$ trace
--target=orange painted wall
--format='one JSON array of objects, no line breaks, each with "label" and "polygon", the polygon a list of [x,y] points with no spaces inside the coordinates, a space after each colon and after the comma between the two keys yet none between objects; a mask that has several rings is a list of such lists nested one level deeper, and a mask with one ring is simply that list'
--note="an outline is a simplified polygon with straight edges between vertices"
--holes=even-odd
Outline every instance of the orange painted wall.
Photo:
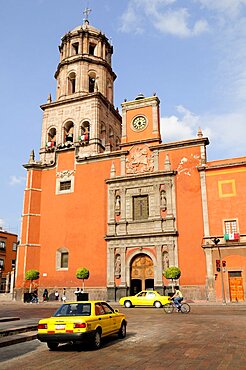
[{"label": "orange painted wall", "polygon": [[22,287],[24,283],[25,279],[25,272],[31,269],[35,269],[39,270],[39,265],[40,249],[39,245],[40,229],[40,211],[41,197],[42,193],[41,191],[42,171],[33,169],[27,171],[27,177],[26,188],[24,194],[24,199],[22,221],[21,240],[20,238],[21,243],[18,248],[18,264],[16,282],[16,287]]},{"label": "orange painted wall", "polygon": [[[207,196],[208,202],[209,222],[210,234],[216,236],[224,234],[223,220],[228,219],[238,219],[239,227],[239,231],[241,234],[246,232],[246,220],[245,216],[246,202],[246,194],[245,190],[246,170],[244,166],[236,167],[206,171]],[[235,184],[235,188],[233,190],[233,184]]]},{"label": "orange painted wall", "polygon": [[[204,285],[206,273],[205,262],[205,256],[202,248],[203,222],[201,197],[200,176],[196,167],[200,164],[200,146],[192,147],[180,148],[177,150],[172,150],[168,151],[172,170],[177,170],[176,181],[176,196],[177,216],[178,242],[179,264],[182,273],[180,281],[182,285]],[[164,168],[164,163],[167,152],[161,152],[159,159],[159,164],[160,168]]]},{"label": "orange painted wall", "polygon": [[[90,273],[89,281],[84,283],[91,287],[102,286],[106,286],[106,260],[107,256],[105,239],[107,219],[107,190],[105,181],[105,177],[110,178],[111,160],[98,162],[79,164],[76,165],[75,172],[74,193],[55,195],[56,183],[56,169],[52,169],[43,171],[41,213],[42,215],[40,229],[41,240],[40,269],[41,274],[40,281],[40,286],[47,287],[52,285],[72,287],[82,284],[75,277],[76,269],[80,267],[85,267],[89,269]],[[56,251],[62,247],[66,248],[71,251],[69,258],[69,266],[68,271],[56,271]],[[62,154],[62,160],[58,160],[60,171],[72,165],[70,152]],[[119,174],[120,161],[114,160],[116,170]],[[44,272],[48,276],[41,276]],[[61,166],[62,161],[65,165]]]},{"label": "orange painted wall", "polygon": [[[223,270],[223,277],[225,292],[226,300],[229,301],[230,299],[229,278],[229,273],[230,271],[234,271],[240,269],[242,269],[242,277],[244,282],[246,278],[246,256],[243,252],[243,250],[238,254],[234,254],[231,250],[229,251],[223,251],[223,258],[226,262],[226,268],[224,272]],[[215,281],[216,297],[220,299],[222,299],[222,285],[221,272],[214,272],[218,275]],[[214,256],[214,261],[219,258],[215,251],[213,258]]]}]

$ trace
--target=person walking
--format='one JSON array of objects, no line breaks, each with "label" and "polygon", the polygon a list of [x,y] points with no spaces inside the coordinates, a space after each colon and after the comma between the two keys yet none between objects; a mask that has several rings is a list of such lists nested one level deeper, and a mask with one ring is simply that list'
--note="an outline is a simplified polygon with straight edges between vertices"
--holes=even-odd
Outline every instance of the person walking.
[{"label": "person walking", "polygon": [[55,294],[55,299],[56,301],[59,300],[59,293],[56,289]]},{"label": "person walking", "polygon": [[45,287],[43,294],[43,302],[47,302],[48,300],[48,291]]},{"label": "person walking", "polygon": [[76,289],[74,292],[75,296],[77,301],[79,301],[79,298],[80,290],[81,289],[77,288]]},{"label": "person walking", "polygon": [[64,304],[66,301],[66,288],[63,288],[63,292],[61,300],[62,300]]}]

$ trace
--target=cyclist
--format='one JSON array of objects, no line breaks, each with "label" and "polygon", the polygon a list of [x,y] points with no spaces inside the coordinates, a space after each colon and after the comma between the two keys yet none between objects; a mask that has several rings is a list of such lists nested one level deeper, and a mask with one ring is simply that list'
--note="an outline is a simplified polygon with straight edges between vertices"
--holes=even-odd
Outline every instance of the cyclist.
[{"label": "cyclist", "polygon": [[176,286],[174,287],[175,291],[173,296],[172,297],[173,302],[174,300],[175,305],[180,312],[181,304],[182,299],[183,301],[183,296],[178,286]]}]

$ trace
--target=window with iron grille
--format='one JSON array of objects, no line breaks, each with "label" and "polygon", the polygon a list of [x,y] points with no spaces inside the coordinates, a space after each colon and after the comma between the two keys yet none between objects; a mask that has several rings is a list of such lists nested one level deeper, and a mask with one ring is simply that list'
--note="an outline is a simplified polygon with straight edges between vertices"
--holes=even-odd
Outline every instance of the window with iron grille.
[{"label": "window with iron grille", "polygon": [[149,206],[148,195],[143,195],[145,196],[137,196],[133,197],[133,220],[143,220],[148,219],[149,215]]},{"label": "window with iron grille", "polygon": [[226,220],[228,221],[224,221],[225,234],[229,234],[236,233],[238,232],[237,221],[235,220]]},{"label": "window with iron grille", "polygon": [[60,182],[60,191],[70,190],[71,188],[71,180],[67,181],[64,181]]}]

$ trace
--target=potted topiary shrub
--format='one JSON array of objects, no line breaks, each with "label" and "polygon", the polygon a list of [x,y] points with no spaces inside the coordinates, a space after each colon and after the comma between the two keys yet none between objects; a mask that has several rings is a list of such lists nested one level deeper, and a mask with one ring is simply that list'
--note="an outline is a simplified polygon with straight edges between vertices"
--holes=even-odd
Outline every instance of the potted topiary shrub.
[{"label": "potted topiary shrub", "polygon": [[29,269],[31,270],[26,271],[25,276],[25,280],[31,281],[30,282],[29,289],[29,293],[24,293],[24,302],[30,302],[32,297],[32,289],[33,281],[39,279],[39,271],[34,269]]},{"label": "potted topiary shrub", "polygon": [[77,299],[80,300],[88,300],[88,293],[85,293],[84,290],[84,280],[87,280],[89,277],[89,270],[87,268],[83,267],[84,268],[78,268],[76,272],[76,275],[77,279],[82,279],[83,281],[82,288],[82,292],[77,295]]},{"label": "potted topiary shrub", "polygon": [[172,288],[172,292],[174,292],[174,280],[175,280],[179,279],[181,275],[181,271],[178,267],[174,266],[170,266],[165,270],[163,272],[164,277],[167,279],[168,279],[172,280],[171,285]]}]

